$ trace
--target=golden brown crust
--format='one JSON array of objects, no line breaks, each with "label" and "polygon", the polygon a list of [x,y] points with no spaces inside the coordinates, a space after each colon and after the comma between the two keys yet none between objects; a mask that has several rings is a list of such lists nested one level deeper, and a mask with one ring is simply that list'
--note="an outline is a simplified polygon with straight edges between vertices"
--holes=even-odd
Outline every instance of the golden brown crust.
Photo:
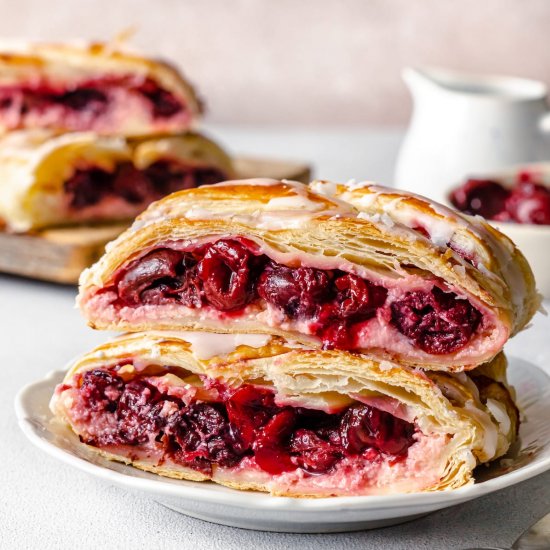
[{"label": "golden brown crust", "polygon": [[[203,357],[194,345],[186,341],[186,333],[151,332],[127,334],[104,344],[77,360],[63,381],[70,385],[75,374],[101,367],[107,368],[137,358],[141,369],[156,375],[162,374],[162,365],[169,365],[171,373],[181,378],[182,382],[197,374],[219,379],[233,387],[249,381],[274,388],[280,398],[298,399],[302,406],[307,403],[312,407],[356,399],[361,395],[364,400],[375,396],[391,398],[407,408],[411,417],[424,434],[448,434],[447,444],[441,455],[441,479],[425,490],[438,490],[458,487],[471,482],[474,465],[493,460],[505,453],[516,436],[515,430],[505,430],[482,400],[490,397],[509,414],[512,426],[517,423],[516,411],[507,408],[510,397],[505,385],[497,382],[482,398],[475,383],[465,374],[428,373],[386,362],[380,362],[362,355],[339,351],[320,351],[299,347],[275,337],[264,343],[251,345],[247,341],[211,357]],[[244,481],[223,468],[216,468],[212,477],[214,481],[240,489],[252,489],[296,496],[319,496],[327,492],[310,490],[305,492],[278,484],[261,477],[247,476]],[[175,464],[159,463],[136,456],[132,458],[110,450],[97,451],[113,459],[129,463],[152,472],[176,478],[199,480],[211,478]],[[71,425],[67,405],[57,393],[52,402],[52,410],[60,418]],[[494,361],[494,372],[501,372],[504,359],[501,354]],[[132,376],[133,367],[126,367],[124,376]],[[220,345],[213,340],[212,346]]]},{"label": "golden brown crust", "polygon": [[[224,332],[239,331],[275,331],[272,326],[250,319],[240,325],[237,317],[230,324],[207,322],[189,310],[161,319],[136,318],[124,319],[111,309],[89,306],[91,300],[98,291],[111,285],[119,269],[134,259],[169,241],[200,243],[233,236],[243,237],[257,244],[261,251],[276,261],[292,266],[302,264],[323,269],[341,269],[353,272],[372,280],[400,280],[413,275],[444,281],[450,289],[469,298],[476,307],[492,314],[499,333],[479,335],[480,340],[500,342],[472,357],[459,353],[442,356],[420,356],[413,359],[402,353],[386,349],[385,357],[429,368],[458,370],[473,367],[494,357],[507,337],[523,328],[532,316],[538,301],[531,272],[522,255],[507,238],[478,220],[461,219],[456,221],[452,212],[440,214],[439,205],[410,198],[412,204],[421,204],[427,221],[446,224],[450,242],[458,232],[477,253],[475,261],[469,261],[445,244],[422,236],[418,231],[399,221],[386,206],[375,206],[376,213],[358,208],[358,204],[343,201],[343,193],[330,195],[316,192],[318,185],[314,183],[307,187],[291,182],[251,181],[228,182],[214,186],[175,193],[153,205],[137,219],[133,226],[110,245],[104,257],[90,269],[83,272],[80,282],[80,304],[91,325],[97,328],[124,330],[195,328]],[[377,192],[378,196],[408,205],[408,194]],[[293,330],[275,330],[286,337],[304,338]]]}]

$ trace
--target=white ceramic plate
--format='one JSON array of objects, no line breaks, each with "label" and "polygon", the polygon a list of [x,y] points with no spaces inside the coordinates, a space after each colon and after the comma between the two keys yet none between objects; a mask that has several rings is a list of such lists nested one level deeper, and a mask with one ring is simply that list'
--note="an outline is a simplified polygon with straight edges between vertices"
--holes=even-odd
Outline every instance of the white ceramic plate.
[{"label": "white ceramic plate", "polygon": [[25,387],[16,397],[16,411],[22,430],[34,444],[56,458],[87,473],[119,487],[144,494],[172,509],[190,516],[226,525],[257,530],[310,533],[348,531],[380,527],[399,523],[482,496],[525,480],[550,469],[550,378],[539,368],[522,360],[511,358],[509,377],[516,389],[523,418],[520,434],[520,442],[504,461],[497,461],[494,466],[478,468],[475,484],[454,491],[370,497],[343,497],[315,499],[297,499],[270,496],[260,492],[241,492],[207,482],[200,483],[167,479],[98,457],[80,444],[77,436],[68,429],[52,424],[48,404],[55,386],[62,378],[64,373],[60,371],[53,372],[45,379]]}]

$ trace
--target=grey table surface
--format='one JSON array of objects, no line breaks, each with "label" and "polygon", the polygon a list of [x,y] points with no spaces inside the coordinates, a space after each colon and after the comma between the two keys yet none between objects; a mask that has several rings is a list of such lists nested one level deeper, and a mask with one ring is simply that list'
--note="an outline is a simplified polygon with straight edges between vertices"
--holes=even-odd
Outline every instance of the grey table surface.
[{"label": "grey table surface", "polygon": [[[21,387],[64,365],[71,358],[105,339],[108,335],[88,329],[73,304],[76,289],[0,275],[0,354],[3,376],[0,386],[0,549],[64,549],[103,548],[224,549],[261,548],[265,550],[291,548],[322,550],[336,548],[357,549],[451,549],[479,545],[509,545],[531,522],[550,510],[550,472],[486,497],[432,514],[414,522],[379,530],[329,535],[296,535],[248,531],[216,525],[179,515],[142,496],[108,486],[51,458],[32,446],[19,431],[13,408],[14,397]],[[212,132],[235,152],[311,160],[319,177],[339,179],[373,179],[387,183],[391,182],[392,168],[401,136],[400,132],[344,129],[331,131],[221,127],[211,127]],[[538,314],[532,326],[507,344],[507,353],[544,365],[550,365],[550,319]]]}]

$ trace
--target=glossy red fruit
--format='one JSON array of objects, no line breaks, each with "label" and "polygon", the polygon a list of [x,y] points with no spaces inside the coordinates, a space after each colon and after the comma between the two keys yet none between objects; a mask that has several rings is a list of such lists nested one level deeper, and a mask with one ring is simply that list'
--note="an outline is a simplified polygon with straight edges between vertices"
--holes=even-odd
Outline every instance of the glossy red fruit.
[{"label": "glossy red fruit", "polygon": [[155,82],[148,78],[137,90],[151,102],[153,109],[153,116],[157,118],[168,118],[173,116],[182,111],[183,106],[179,100],[171,93],[159,87]]},{"label": "glossy red fruit", "polygon": [[213,184],[226,180],[225,174],[218,170],[213,168],[207,168],[184,166],[176,162],[164,161],[159,161],[150,165],[143,171],[145,175],[151,183],[157,196],[163,196],[180,190],[194,188],[207,184]]},{"label": "glossy red fruit", "polygon": [[132,380],[126,384],[118,402],[116,413],[118,420],[118,428],[120,440],[124,443],[133,445],[146,442],[149,438],[149,434],[156,432],[163,422],[157,411],[153,412],[153,408],[156,403],[161,397],[157,389],[146,382],[142,380]]},{"label": "glossy red fruit", "polygon": [[355,340],[349,322],[345,320],[333,320],[330,324],[320,331],[320,336],[323,347],[323,349],[334,349],[349,350],[355,348]]},{"label": "glossy red fruit", "polygon": [[375,408],[364,405],[357,405],[349,408],[342,419],[340,431],[343,450],[349,455],[359,455],[369,448],[373,448],[385,454],[397,456],[404,454],[414,442],[414,425],[397,418],[390,414]]},{"label": "glossy red fruit", "polygon": [[215,435],[219,435],[226,427],[227,421],[219,405],[215,404],[210,404],[201,402],[190,405],[186,411],[186,419],[193,424],[196,432],[206,436]]},{"label": "glossy red fruit", "polygon": [[295,423],[295,412],[291,409],[283,409],[272,418],[259,432],[253,446],[254,454],[256,462],[263,470],[271,474],[275,475],[296,469],[296,465],[292,462],[291,457],[287,449],[287,444]]},{"label": "glossy red fruit", "polygon": [[470,340],[479,325],[481,318],[480,312],[472,306],[468,300],[460,299],[453,292],[444,292],[435,286],[431,292],[417,291],[407,293],[404,298],[391,304],[391,322],[400,332],[412,340],[419,347],[428,353],[435,354],[444,354],[456,352],[464,347]]},{"label": "glossy red fruit", "polygon": [[118,168],[112,184],[112,190],[113,194],[122,198],[127,202],[131,204],[138,204],[150,202],[159,197],[151,182],[144,172],[137,169],[130,163],[124,163]]},{"label": "glossy red fruit", "polygon": [[516,178],[516,185],[520,185],[528,183],[536,183],[540,182],[542,178],[542,174],[541,172],[528,169],[524,169],[517,172]]},{"label": "glossy red fruit", "polygon": [[264,425],[270,420],[277,408],[274,402],[274,393],[262,388],[257,388],[251,385],[243,385],[234,392],[226,403],[228,416],[230,421],[238,433],[242,441],[245,448],[250,448],[255,440],[258,428]]},{"label": "glossy red fruit", "polygon": [[172,428],[176,441],[180,448],[178,455],[179,460],[186,462],[199,469],[204,469],[205,465],[203,461],[219,464],[223,466],[232,466],[240,460],[240,452],[222,405],[213,403],[192,403],[181,411],[172,423]]},{"label": "glossy red fruit", "polygon": [[202,283],[197,274],[197,264],[193,257],[189,254],[184,253],[180,255],[180,260],[176,265],[176,275],[163,277],[152,280],[150,285],[140,293],[140,299],[143,304],[149,304],[160,305],[169,303],[178,302],[190,308],[197,308],[202,306]]},{"label": "glossy red fruit", "polygon": [[[447,246],[466,261],[472,265],[476,266],[478,263],[478,257],[475,252],[471,251],[467,251],[458,244],[453,241],[448,243],[447,242]],[[503,213],[499,214],[500,215]]]},{"label": "glossy red fruit", "polygon": [[91,112],[96,116],[100,114],[106,109],[108,98],[102,91],[92,88],[80,88],[57,96],[53,98],[55,103],[59,103],[75,111],[86,111]]},{"label": "glossy red fruit", "polygon": [[192,308],[198,308],[202,306],[203,298],[202,300],[203,293],[201,281],[198,275],[198,266],[193,258],[189,255],[184,255],[182,262],[182,268],[183,272],[179,279],[179,285],[174,294],[183,305]]},{"label": "glossy red fruit", "polygon": [[514,222],[513,218],[510,213],[506,210],[504,210],[493,216],[491,219],[495,221],[508,222]]},{"label": "glossy red fruit", "polygon": [[342,456],[338,449],[329,442],[322,439],[315,432],[305,429],[298,429],[293,435],[290,444],[289,449],[291,453],[296,453],[296,462],[298,466],[308,473],[317,474],[321,474],[329,472]]},{"label": "glossy red fruit", "polygon": [[509,214],[512,220],[519,223],[528,224],[550,225],[550,189],[542,185],[529,182],[525,182],[516,187],[506,201],[506,210]]},{"label": "glossy red fruit", "polygon": [[259,296],[268,302],[282,309],[291,317],[309,317],[314,315],[319,305],[327,299],[330,291],[330,278],[327,272],[312,268],[290,268],[272,263],[265,268],[259,279],[257,287]]},{"label": "glossy red fruit", "polygon": [[226,174],[214,168],[202,168],[198,167],[193,170],[191,176],[194,182],[194,187],[199,187],[203,185],[209,185],[221,182],[227,179]]},{"label": "glossy red fruit", "polygon": [[385,304],[387,296],[387,290],[383,287],[374,284],[353,274],[336,271],[332,284],[333,290],[329,292],[333,297],[330,301],[321,303],[317,310],[314,328],[315,332],[321,339],[324,349],[354,349],[356,340],[355,331],[356,324],[367,320],[375,316],[377,309]]},{"label": "glossy red fruit", "polygon": [[459,210],[474,215],[480,215],[488,219],[492,219],[496,215],[505,209],[505,202],[510,193],[505,187],[496,181],[479,179],[469,179],[460,187],[453,192],[450,198],[453,205]]},{"label": "glossy red fruit", "polygon": [[356,319],[365,320],[371,317],[375,314],[377,308],[383,305],[387,296],[387,289],[373,284],[353,274],[348,273],[335,279],[334,284],[337,290],[336,299],[335,297],[337,316],[343,319]]},{"label": "glossy red fruit", "polygon": [[259,467],[274,475],[300,468],[310,475],[318,475],[331,471],[342,457],[359,455],[365,460],[377,460],[380,453],[401,457],[413,441],[414,426],[398,419],[387,413],[364,405],[358,405],[333,414],[301,407],[292,408],[276,406],[274,393],[268,389],[245,384],[235,390],[218,384],[219,401],[209,403],[197,401],[185,405],[180,399],[160,393],[157,388],[142,378],[136,378],[126,383],[113,372],[97,369],[83,375],[80,388],[81,396],[90,410],[108,415],[117,423],[96,439],[86,441],[94,445],[123,444],[127,445],[156,444],[158,450],[177,462],[207,474],[211,474],[213,463],[227,468],[236,465],[246,456],[254,456]]},{"label": "glossy red fruit", "polygon": [[120,377],[110,372],[100,369],[95,369],[84,373],[82,379],[82,383],[80,387],[80,394],[89,408],[93,411],[103,411],[114,412],[118,400],[124,388],[124,382]]},{"label": "glossy red fruit", "polygon": [[185,188],[185,169],[177,163],[166,161],[157,161],[143,170],[144,173],[151,183],[157,195],[162,196]]},{"label": "glossy red fruit", "polygon": [[182,257],[181,253],[171,249],[159,249],[149,253],[143,257],[134,261],[130,265],[120,277],[117,284],[118,292],[119,297],[128,304],[136,305],[141,302],[141,293],[156,282],[160,280],[172,280],[176,277],[178,265],[181,263]]},{"label": "glossy red fruit", "polygon": [[428,239],[429,239],[431,238],[430,234],[426,228],[422,226],[418,225],[412,227],[413,230],[419,233],[424,237]]},{"label": "glossy red fruit", "polygon": [[78,170],[68,179],[64,182],[64,190],[68,197],[70,206],[75,209],[80,209],[92,206],[99,203],[105,196],[111,193],[112,189],[112,174],[98,168],[92,168],[84,170]]},{"label": "glossy red fruit", "polygon": [[251,274],[252,255],[245,246],[234,240],[220,240],[208,246],[203,258],[199,263],[197,273],[202,281],[204,294],[208,302],[214,307],[222,311],[229,311],[241,308],[251,301],[254,296],[254,287]]}]

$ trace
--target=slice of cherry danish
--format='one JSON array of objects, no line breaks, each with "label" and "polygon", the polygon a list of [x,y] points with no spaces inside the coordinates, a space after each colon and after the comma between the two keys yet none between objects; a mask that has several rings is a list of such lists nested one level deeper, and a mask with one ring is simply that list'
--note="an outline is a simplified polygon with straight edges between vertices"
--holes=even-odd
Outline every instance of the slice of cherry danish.
[{"label": "slice of cherry danish", "polygon": [[140,135],[157,132],[180,132],[188,129],[200,112],[200,105],[192,88],[178,71],[168,64],[125,51],[113,44],[94,43],[84,46],[65,44],[23,44],[0,51],[0,131],[28,128],[46,128],[64,131],[82,131],[89,130],[105,134]]},{"label": "slice of cherry danish", "polygon": [[504,454],[516,436],[519,418],[505,381],[505,360],[503,354],[470,374],[428,373],[386,362],[378,362],[361,355],[337,350],[313,350],[266,335],[149,332],[124,335],[101,346],[76,361],[54,394],[50,408],[60,420],[70,425],[82,442],[102,455],[165,476],[199,481],[210,480],[238,489],[254,489],[278,495],[300,496],[367,495],[452,489],[473,482],[472,469]]},{"label": "slice of cherry danish", "polygon": [[[383,204],[375,213],[361,212],[350,203],[318,193],[300,184],[267,180],[234,181],[176,193],[154,204],[136,220],[132,227],[109,245],[103,259],[82,274],[79,304],[92,327],[119,330],[175,329],[272,333],[320,347],[361,351],[418,367],[448,370],[470,369],[495,357],[509,337],[526,325],[538,306],[532,273],[524,258],[509,239],[480,220],[448,214],[425,200],[423,230],[398,220]],[[447,229],[446,239],[429,237],[429,219]],[[396,204],[409,200],[408,195],[393,193]]]},{"label": "slice of cherry danish", "polygon": [[92,132],[76,132],[61,134],[46,130],[22,130],[9,133],[0,139],[0,219],[11,231],[20,232],[47,227],[97,222],[130,221],[152,202],[174,191],[223,181],[233,174],[232,161],[220,147],[205,137],[193,132],[168,135],[155,135],[137,138],[125,138],[121,136],[101,136]]}]

